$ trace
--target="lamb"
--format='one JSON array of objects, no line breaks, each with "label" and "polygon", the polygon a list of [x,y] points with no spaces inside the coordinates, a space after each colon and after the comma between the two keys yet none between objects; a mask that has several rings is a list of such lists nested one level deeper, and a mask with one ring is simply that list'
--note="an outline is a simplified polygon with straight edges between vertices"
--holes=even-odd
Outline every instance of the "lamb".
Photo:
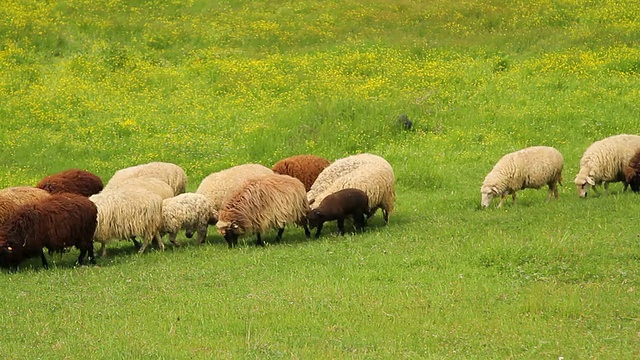
[{"label": "lamb", "polygon": [[328,221],[337,220],[338,228],[341,235],[345,234],[344,225],[344,221],[348,216],[352,216],[356,230],[363,231],[366,224],[366,216],[369,212],[369,200],[367,194],[359,189],[349,188],[343,189],[324,198],[318,207],[308,212],[307,217],[308,223],[310,228],[318,228],[314,237],[319,238],[324,222]]},{"label": "lamb", "polygon": [[640,148],[631,159],[624,169],[625,181],[631,188],[633,192],[640,192]]},{"label": "lamb", "polygon": [[304,228],[306,237],[310,236],[305,217],[309,208],[304,185],[299,180],[287,175],[272,174],[256,178],[245,182],[244,186],[236,192],[224,202],[219,212],[219,219],[216,226],[227,242],[230,248],[237,246],[239,236],[245,233],[255,232],[257,236],[257,244],[264,245],[260,235],[271,228],[278,228],[276,241],[280,240],[287,224],[296,223]]},{"label": "lamb", "polygon": [[545,185],[549,185],[547,203],[551,198],[552,194],[556,199],[559,197],[557,185],[561,182],[561,174],[563,169],[564,161],[562,154],[554,148],[546,146],[532,146],[504,155],[495,165],[485,178],[481,190],[482,197],[481,204],[484,208],[489,206],[496,195],[501,197],[498,207],[501,207],[507,194],[511,194],[513,203],[515,203],[517,190],[530,188],[537,189]]},{"label": "lamb", "polygon": [[40,181],[36,186],[36,187],[47,191],[52,194],[61,193],[73,193],[82,195],[86,197],[99,193],[104,187],[102,180],[96,175],[90,172],[78,169],[69,169],[64,171],[47,176]]},{"label": "lamb", "polygon": [[117,191],[124,188],[141,188],[152,192],[158,195],[163,199],[174,197],[174,189],[168,184],[160,179],[146,176],[140,176],[142,177],[132,178],[125,180],[113,182],[109,181],[103,190],[104,192]]},{"label": "lamb", "polygon": [[116,171],[110,180],[108,185],[118,182],[125,182],[133,178],[142,177],[151,177],[159,179],[170,185],[173,190],[173,195],[177,195],[186,192],[187,178],[185,171],[179,166],[173,163],[161,162],[152,162],[131,167],[126,168]]},{"label": "lamb", "polygon": [[389,223],[389,214],[393,212],[395,201],[395,178],[393,169],[387,161],[379,156],[371,154],[359,154],[335,161],[320,174],[307,195],[311,208],[317,208],[324,198],[342,189],[355,188],[364,191],[368,197],[370,210],[366,217],[372,217],[378,209],[382,209],[385,224]]},{"label": "lamb", "polygon": [[139,249],[139,253],[143,253],[146,247],[155,239],[162,250],[164,246],[159,235],[162,222],[162,198],[158,195],[145,189],[123,188],[117,191],[104,191],[88,198],[96,204],[98,211],[98,224],[94,236],[94,240],[102,244],[100,251],[102,256],[106,256],[106,244],[115,239],[131,239],[137,236],[142,238],[143,242]]},{"label": "lamb", "polygon": [[309,191],[318,176],[330,163],[327,159],[314,155],[296,155],[280,160],[273,165],[272,169],[274,173],[292,176],[300,180],[305,185],[306,191]]},{"label": "lamb", "polygon": [[[592,187],[595,193],[600,194],[596,187],[602,183],[606,193],[609,183],[623,181],[625,181],[624,169],[629,163],[632,158],[640,148],[640,136],[623,134],[608,137],[593,143],[586,149],[580,161],[580,169],[574,181],[577,187],[579,196],[582,198],[587,197],[589,188]],[[625,182],[624,191],[628,184]]]},{"label": "lamb", "polygon": [[37,202],[20,207],[8,222],[0,226],[0,265],[9,268],[16,268],[24,259],[40,256],[44,268],[48,268],[48,263],[42,250],[45,246],[50,252],[63,250],[68,247],[75,246],[80,250],[78,264],[83,265],[87,254],[90,263],[95,264],[93,249],[93,237],[97,224],[97,208],[88,198],[82,195],[67,193],[61,193],[46,197]]},{"label": "lamb", "polygon": [[203,179],[196,191],[196,193],[202,194],[206,196],[212,204],[214,210],[220,211],[223,201],[243,186],[244,182],[265,175],[273,175],[273,171],[265,166],[258,164],[242,164],[218,172],[212,173]]},{"label": "lamb", "polygon": [[50,196],[50,193],[44,190],[35,187],[27,186],[18,186],[2,189],[0,191],[0,225],[7,221],[17,210],[21,206],[37,202]]},{"label": "lamb", "polygon": [[160,231],[161,238],[165,234],[169,234],[170,242],[177,246],[176,237],[177,233],[181,230],[185,230],[189,239],[195,231],[198,236],[196,241],[197,245],[203,243],[206,237],[208,225],[216,223],[218,215],[212,206],[210,202],[204,195],[195,193],[184,193],[174,197],[168,198],[163,200],[162,211],[162,225]]}]

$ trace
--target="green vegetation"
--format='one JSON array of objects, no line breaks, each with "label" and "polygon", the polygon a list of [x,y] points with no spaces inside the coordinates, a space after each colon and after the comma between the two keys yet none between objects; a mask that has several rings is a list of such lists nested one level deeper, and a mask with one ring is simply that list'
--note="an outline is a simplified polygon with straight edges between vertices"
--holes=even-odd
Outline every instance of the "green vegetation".
[{"label": "green vegetation", "polygon": [[[74,167],[92,171],[106,180],[119,168],[150,161],[169,161],[181,165],[190,177],[190,191],[209,173],[249,161],[269,165],[289,155],[311,153],[333,159],[365,151],[382,155],[394,166],[397,179],[397,209],[386,228],[377,214],[365,235],[332,236],[328,227],[320,240],[306,240],[300,228],[287,229],[282,243],[259,249],[249,239],[238,249],[228,250],[222,238],[211,228],[207,244],[199,247],[180,235],[185,247],[136,255],[130,242],[118,242],[95,267],[72,267],[78,250],[52,257],[52,270],[42,270],[38,258],[25,263],[20,272],[0,274],[0,326],[4,331],[0,354],[3,359],[42,358],[328,358],[530,358],[535,359],[640,358],[638,197],[613,184],[607,196],[580,200],[572,183],[582,151],[593,141],[619,133],[639,133],[640,95],[640,3],[635,1],[407,1],[321,1],[7,0],[0,5],[0,187],[33,184],[47,174]],[[560,201],[545,204],[546,190],[519,192],[517,205],[479,210],[481,181],[501,155],[531,145],[553,145],[563,153],[566,163]],[[395,120],[403,112],[414,122],[414,131],[402,131]]]}]

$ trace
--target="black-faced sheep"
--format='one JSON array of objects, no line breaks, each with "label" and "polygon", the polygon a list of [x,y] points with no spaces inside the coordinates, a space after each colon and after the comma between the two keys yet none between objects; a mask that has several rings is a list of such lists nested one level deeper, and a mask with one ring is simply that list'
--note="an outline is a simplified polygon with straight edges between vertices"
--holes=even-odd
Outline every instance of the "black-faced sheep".
[{"label": "black-faced sheep", "polygon": [[230,248],[238,245],[238,237],[245,233],[257,233],[257,244],[264,244],[260,234],[273,228],[278,228],[276,242],[280,240],[287,224],[295,223],[304,227],[306,236],[310,236],[305,217],[309,209],[304,186],[299,180],[286,175],[273,174],[263,176],[252,180],[246,181],[243,187],[226,200],[219,211],[219,219],[216,226],[227,242]]},{"label": "black-faced sheep", "polygon": [[45,246],[49,251],[60,251],[73,245],[81,251],[77,262],[82,265],[87,254],[90,262],[95,263],[93,248],[93,237],[97,223],[97,209],[93,202],[84,196],[76,194],[65,193],[63,194],[54,194],[35,203],[23,206],[4,224],[0,228],[0,265],[4,267],[15,268],[25,259],[37,256],[41,257],[43,267],[48,268],[48,263],[42,250]]},{"label": "black-faced sheep", "polygon": [[44,190],[35,187],[27,186],[17,186],[1,189],[0,192],[0,225],[7,221],[7,219],[13,215],[20,206],[37,202],[50,196],[50,193]]},{"label": "black-faced sheep", "polygon": [[219,211],[223,202],[231,195],[243,186],[245,181],[250,180],[266,175],[273,175],[273,171],[265,166],[258,164],[242,164],[218,172],[212,173],[203,179],[195,192],[206,196],[212,204],[214,210]]},{"label": "black-faced sheep", "polygon": [[325,197],[342,189],[355,188],[363,191],[368,195],[370,211],[368,217],[373,216],[378,209],[382,209],[385,225],[389,220],[389,214],[393,211],[395,202],[395,178],[393,168],[383,157],[366,153],[351,156],[337,160],[326,168],[319,176],[307,195],[311,208],[316,208]]},{"label": "black-faced sheep", "polygon": [[99,193],[103,189],[104,185],[101,179],[96,175],[90,172],[78,169],[70,169],[47,176],[40,181],[35,187],[45,190],[51,194],[62,193],[72,193],[82,195],[86,197]]},{"label": "black-faced sheep", "polygon": [[640,150],[638,150],[628,163],[624,170],[625,182],[629,185],[633,192],[640,192]]},{"label": "black-faced sheep", "polygon": [[516,197],[516,191],[528,188],[538,189],[545,185],[549,186],[547,201],[551,199],[552,195],[558,198],[557,184],[561,182],[561,175],[564,163],[563,155],[554,148],[546,146],[534,146],[504,155],[495,165],[485,178],[481,190],[482,197],[481,202],[482,207],[488,207],[496,195],[501,197],[498,207],[501,207],[506,196],[511,193],[514,204]]},{"label": "black-faced sheep", "polygon": [[162,197],[148,190],[129,188],[123,188],[117,191],[104,191],[88,198],[95,203],[98,210],[98,225],[93,239],[102,244],[100,251],[102,256],[106,256],[106,244],[115,239],[131,239],[137,236],[142,238],[143,242],[139,249],[139,253],[143,253],[146,247],[155,239],[162,250],[164,246],[160,238],[159,234],[162,223]]},{"label": "black-faced sheep", "polygon": [[116,183],[126,181],[133,178],[144,177],[150,177],[159,179],[170,185],[173,190],[173,195],[177,195],[185,192],[187,184],[187,176],[184,170],[176,164],[164,162],[152,162],[131,167],[126,168],[116,171],[109,181],[107,185]]},{"label": "black-faced sheep", "polygon": [[293,177],[299,179],[305,186],[306,191],[309,191],[318,176],[330,163],[327,159],[314,155],[296,155],[280,160],[273,165],[272,169],[274,173],[292,176]]},{"label": "black-faced sheep", "polygon": [[363,231],[366,224],[366,216],[369,212],[369,200],[366,193],[358,189],[349,188],[343,189],[324,198],[318,207],[309,211],[307,214],[308,223],[310,228],[318,228],[314,237],[319,238],[324,222],[336,220],[341,235],[345,234],[344,226],[344,222],[347,217],[352,216],[356,230]]},{"label": "black-faced sheep", "polygon": [[[585,151],[580,161],[580,169],[574,181],[577,187],[579,196],[583,198],[587,196],[589,188],[593,187],[594,193],[599,194],[596,186],[602,184],[606,193],[609,183],[616,182],[625,181],[624,170],[632,158],[640,148],[640,136],[634,135],[620,134],[597,141],[591,144]],[[625,182],[625,191],[627,186]]]},{"label": "black-faced sheep", "polygon": [[211,203],[204,195],[195,193],[184,193],[174,197],[168,198],[163,200],[162,213],[162,223],[160,235],[168,234],[170,242],[177,246],[176,237],[177,233],[181,230],[185,230],[186,235],[189,239],[195,231],[197,234],[196,244],[202,244],[206,238],[208,225],[217,223],[218,214],[212,207]]}]

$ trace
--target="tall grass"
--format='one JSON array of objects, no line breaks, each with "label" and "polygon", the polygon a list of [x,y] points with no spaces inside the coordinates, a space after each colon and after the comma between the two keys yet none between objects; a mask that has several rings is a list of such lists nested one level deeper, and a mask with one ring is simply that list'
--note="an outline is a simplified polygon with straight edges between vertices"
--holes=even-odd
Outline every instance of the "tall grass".
[{"label": "tall grass", "polygon": [[[52,256],[52,270],[42,270],[38,259],[28,260],[18,272],[0,274],[0,324],[5,331],[0,352],[3,358],[493,358],[638,358],[639,337],[637,197],[614,183],[609,195],[579,200],[572,183],[582,151],[595,140],[619,133],[638,133],[640,58],[637,2],[457,1],[152,1],[19,1],[0,3],[0,183],[2,187],[35,183],[47,174],[76,166],[96,173],[106,181],[119,168],[149,161],[172,161],[187,170],[190,191],[209,173],[245,162],[270,164],[292,154],[312,153],[332,159],[366,151],[380,154],[393,165],[397,180],[397,209],[387,227],[377,214],[364,235],[327,235],[318,240],[306,240],[300,228],[287,229],[282,242],[259,249],[248,236],[240,249],[228,250],[221,237],[210,229],[207,245],[195,246],[181,235],[183,247],[137,255],[129,242],[119,242],[93,267],[73,267],[78,251]],[[560,200],[545,204],[545,190],[519,192],[517,205],[479,210],[479,188],[485,175],[503,154],[531,145],[552,145],[562,151],[566,162]],[[396,119],[403,113],[414,123],[412,131],[402,130]]]}]

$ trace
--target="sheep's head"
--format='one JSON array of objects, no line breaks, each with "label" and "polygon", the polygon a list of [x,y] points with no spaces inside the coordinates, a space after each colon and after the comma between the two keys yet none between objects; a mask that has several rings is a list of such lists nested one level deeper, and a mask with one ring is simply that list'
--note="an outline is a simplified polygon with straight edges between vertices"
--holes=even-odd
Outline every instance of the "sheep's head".
[{"label": "sheep's head", "polygon": [[215,224],[221,234],[223,235],[228,244],[230,248],[237,245],[238,241],[238,237],[245,231],[234,221],[228,222],[220,220]]},{"label": "sheep's head", "polygon": [[324,217],[322,213],[319,209],[313,209],[308,211],[306,216],[307,220],[308,226],[312,228],[316,228],[317,227],[324,222]]},{"label": "sheep's head", "polygon": [[7,268],[15,268],[21,260],[20,252],[11,244],[3,241],[0,245],[0,266]]},{"label": "sheep's head", "polygon": [[584,198],[587,197],[589,189],[591,186],[595,186],[596,184],[594,180],[591,176],[582,176],[579,175],[575,178],[574,182],[576,185],[578,192],[580,198]]},{"label": "sheep's head", "polygon": [[492,202],[493,198],[500,195],[499,191],[498,191],[497,187],[493,186],[483,186],[481,189],[482,198],[481,201],[481,206],[484,208],[488,207]]}]

